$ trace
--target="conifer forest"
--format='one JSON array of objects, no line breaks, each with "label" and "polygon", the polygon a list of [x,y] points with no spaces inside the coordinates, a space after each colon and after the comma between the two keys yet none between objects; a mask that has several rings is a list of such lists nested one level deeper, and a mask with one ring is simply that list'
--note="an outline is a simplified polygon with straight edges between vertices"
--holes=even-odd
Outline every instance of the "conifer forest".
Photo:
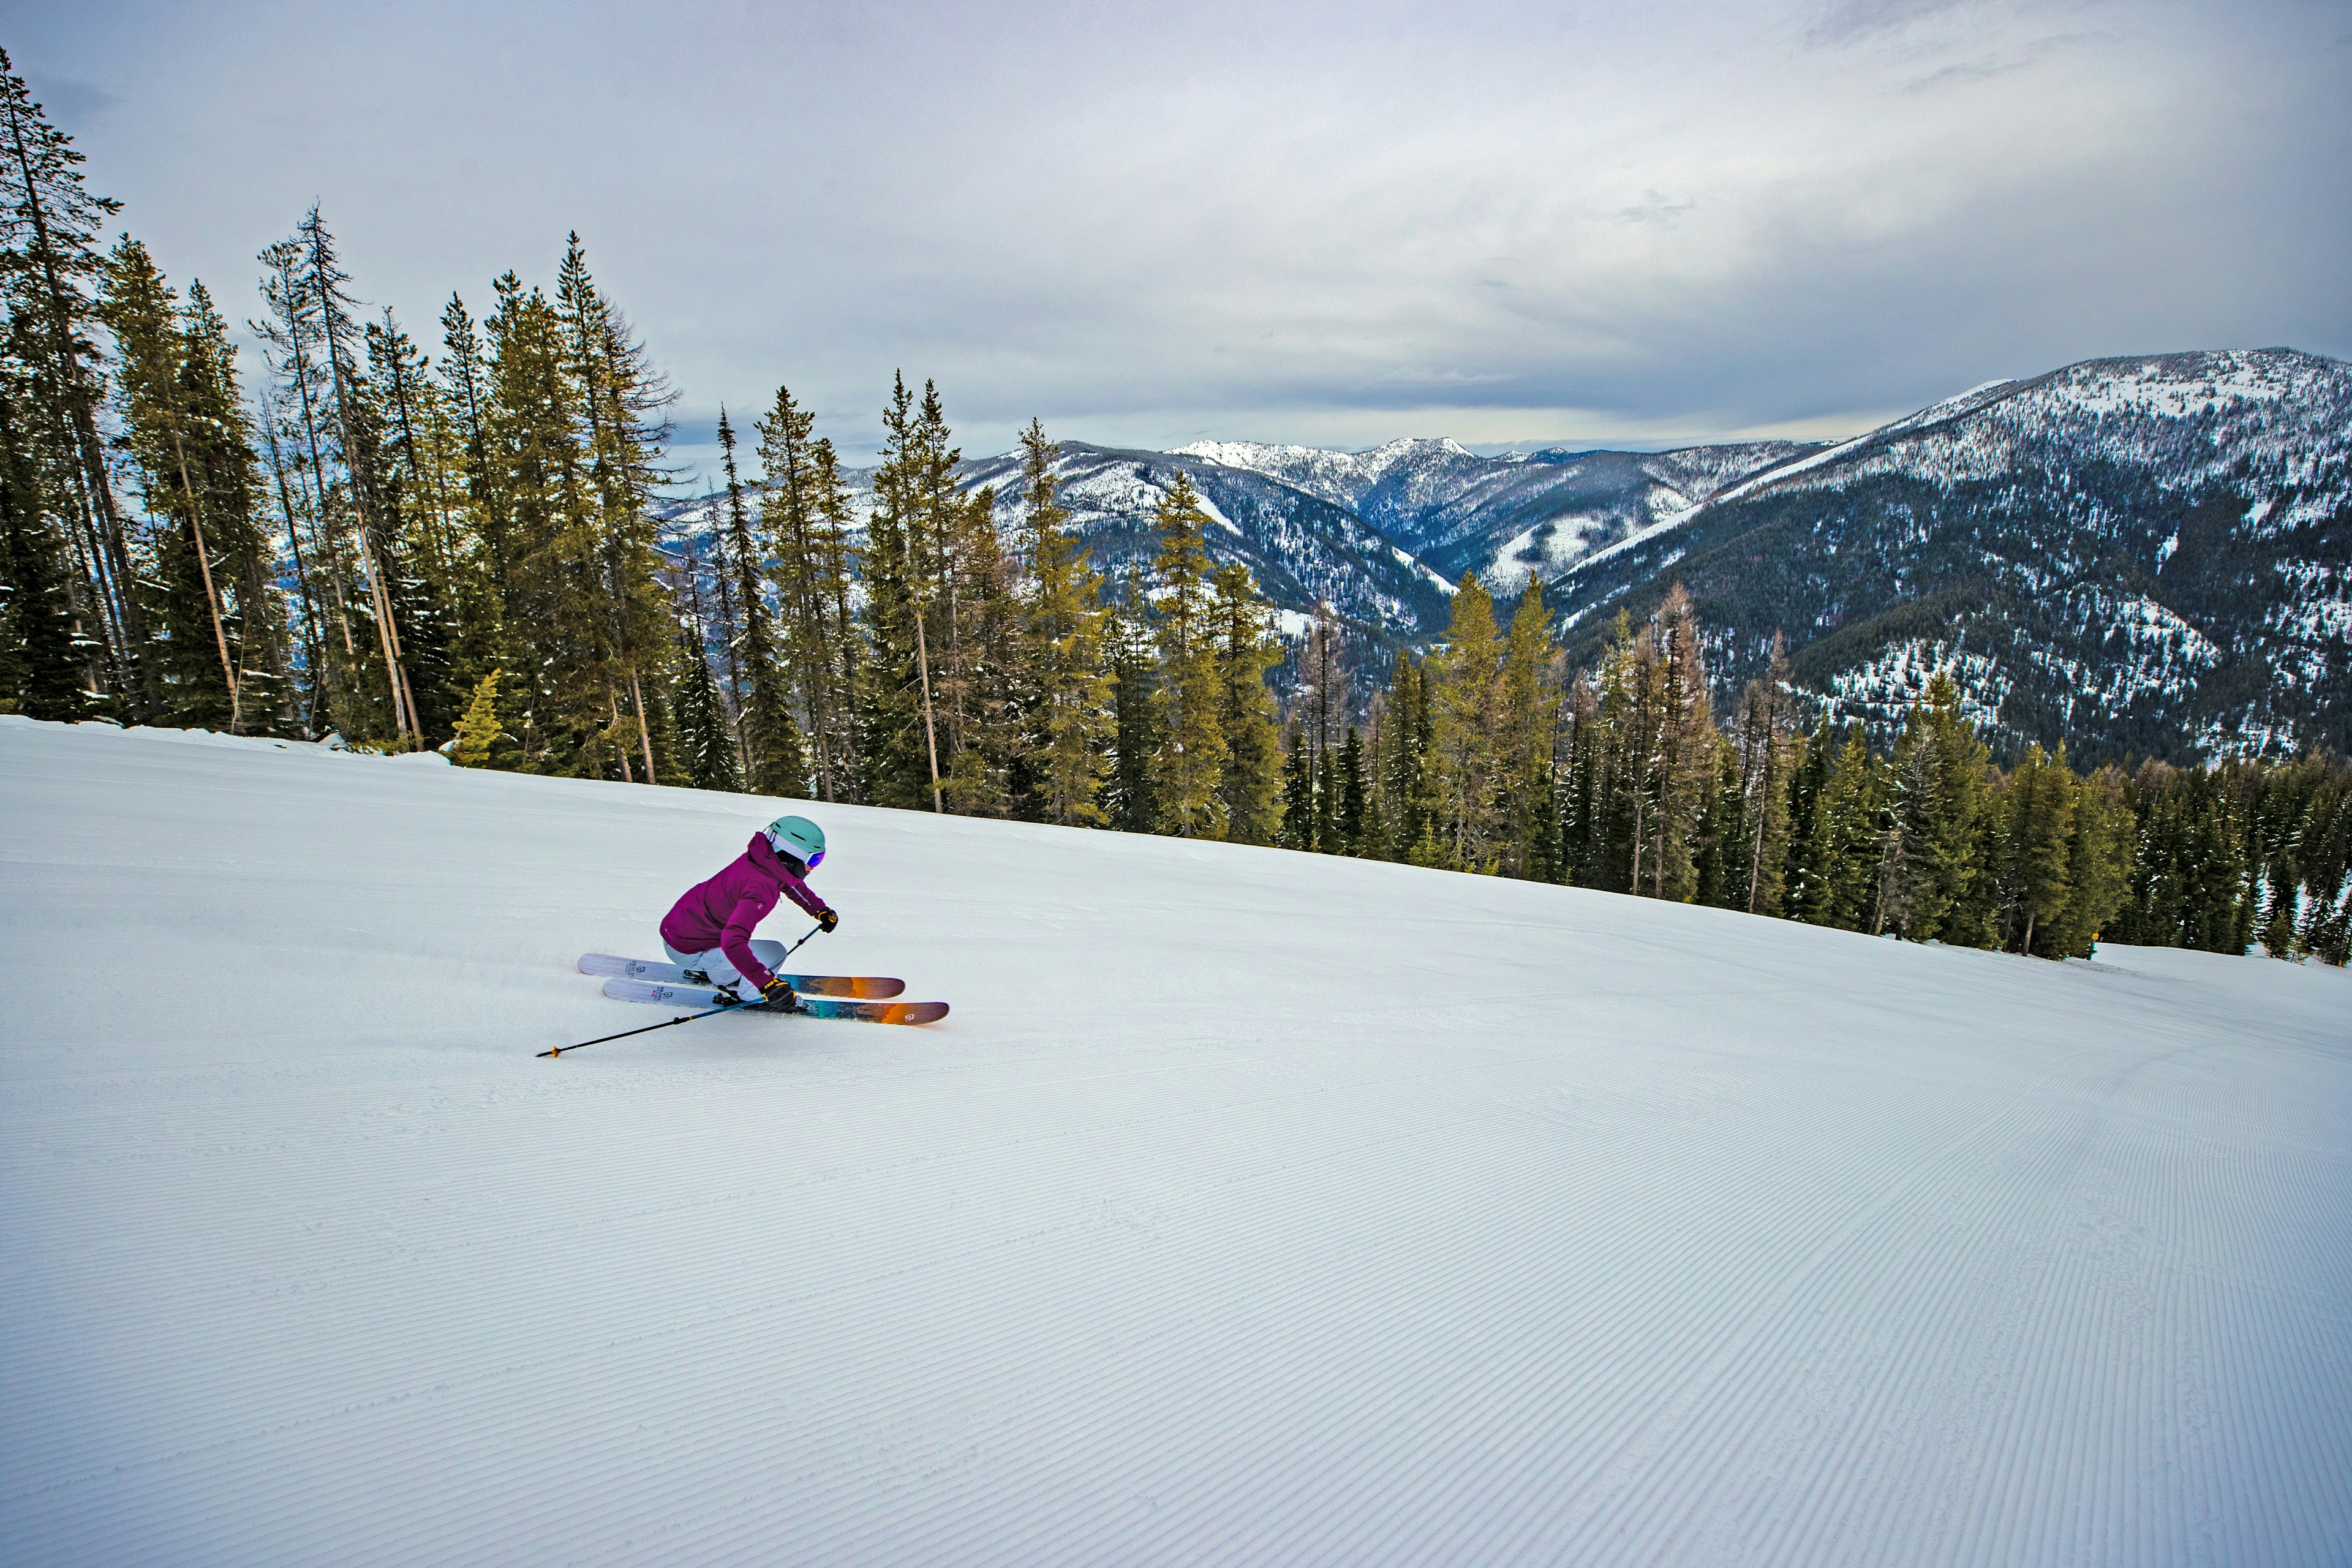
[{"label": "conifer forest", "polygon": [[[2192,766],[1990,749],[1941,676],[1891,731],[1833,724],[1774,668],[1731,692],[1710,679],[1699,620],[1679,589],[1641,622],[1620,614],[1589,668],[1572,668],[1538,586],[1500,604],[1465,573],[1442,641],[1380,649],[1326,613],[1288,645],[1246,567],[1213,559],[1208,510],[1181,478],[1158,511],[1151,570],[1105,580],[1056,505],[1054,438],[1031,421],[1009,529],[993,493],[958,487],[959,449],[938,388],[877,374],[886,441],[863,502],[842,456],[785,384],[762,408],[722,413],[715,527],[683,527],[665,456],[672,389],[574,235],[552,279],[503,274],[420,324],[374,308],[318,207],[257,253],[253,279],[178,284],[86,181],[80,155],[1,56],[0,712],[443,751],[461,765],[1224,840],[1602,889],[1878,934],[2062,958],[2088,953],[2094,939],[2347,962],[2352,769],[2325,754]],[[260,350],[241,364],[231,319]]]}]

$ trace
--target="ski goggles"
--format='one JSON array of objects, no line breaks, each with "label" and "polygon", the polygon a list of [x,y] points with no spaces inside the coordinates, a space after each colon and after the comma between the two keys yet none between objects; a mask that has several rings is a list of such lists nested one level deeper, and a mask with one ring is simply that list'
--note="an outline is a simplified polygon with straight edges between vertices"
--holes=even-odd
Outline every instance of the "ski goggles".
[{"label": "ski goggles", "polygon": [[825,852],[820,848],[810,855],[804,863],[809,869],[813,870],[824,861]]}]

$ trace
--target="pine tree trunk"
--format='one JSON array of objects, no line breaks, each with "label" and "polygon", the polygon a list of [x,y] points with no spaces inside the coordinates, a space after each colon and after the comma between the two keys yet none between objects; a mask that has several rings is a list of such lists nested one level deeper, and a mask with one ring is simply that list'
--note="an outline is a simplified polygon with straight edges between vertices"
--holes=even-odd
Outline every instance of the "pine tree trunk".
[{"label": "pine tree trunk", "polygon": [[656,784],[657,780],[637,667],[633,663],[630,668],[631,685],[639,736],[642,747],[648,784]]},{"label": "pine tree trunk", "polygon": [[231,702],[230,734],[239,733],[241,726],[240,684],[228,650],[219,601],[211,574],[207,552],[201,527],[201,507],[190,479],[182,436],[177,426],[176,411],[167,406],[176,464],[190,507],[190,528],[217,648]]},{"label": "pine tree trunk", "polygon": [[935,814],[944,813],[937,756],[936,736],[922,615],[919,603],[912,605],[918,641],[918,659],[924,712],[928,756]]},{"label": "pine tree trunk", "polygon": [[[615,743],[615,752],[625,784],[634,784],[634,778],[625,745]],[[618,710],[616,696],[608,685],[607,692],[609,711],[611,720],[611,732],[620,731],[622,722]]]},{"label": "pine tree trunk", "polygon": [[317,733],[322,680],[331,683],[331,674],[319,637],[319,615],[299,539],[299,527],[286,486],[282,458],[278,450],[275,428],[268,428],[272,475],[276,482],[303,606],[305,642],[304,651],[311,668],[311,697],[310,721],[306,728],[312,735]]}]

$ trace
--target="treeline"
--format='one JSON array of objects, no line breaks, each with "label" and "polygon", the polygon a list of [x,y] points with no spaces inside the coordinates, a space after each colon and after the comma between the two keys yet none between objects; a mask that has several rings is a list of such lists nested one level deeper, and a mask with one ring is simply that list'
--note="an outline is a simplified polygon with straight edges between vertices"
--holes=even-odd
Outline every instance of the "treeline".
[{"label": "treeline", "polygon": [[453,293],[428,355],[391,310],[364,313],[320,212],[259,255],[260,385],[242,388],[223,310],[200,282],[177,292],[138,240],[102,233],[118,205],[86,190],[70,141],[48,124],[0,54],[0,710],[443,749],[462,764],[1267,844],[1638,893],[1849,929],[2062,957],[2096,938],[2345,959],[2347,774],[2328,762],[2074,772],[2062,752],[1995,767],[1947,680],[1929,689],[1889,746],[1811,721],[1779,656],[1718,721],[1696,619],[1679,590],[1643,626],[1621,616],[1591,669],[1571,672],[1536,589],[1501,623],[1488,593],[1465,576],[1445,641],[1426,658],[1400,653],[1381,681],[1345,668],[1349,639],[1327,610],[1297,652],[1296,689],[1280,712],[1267,674],[1288,658],[1246,568],[1212,560],[1208,511],[1181,475],[1158,510],[1152,566],[1103,582],[1055,500],[1055,447],[1033,420],[1007,529],[993,494],[958,488],[958,453],[936,388],[894,382],[863,518],[837,451],[783,386],[745,433],[720,414],[721,488],[690,523],[665,522],[669,389],[572,236],[551,292],[506,273],[479,314]]},{"label": "treeline", "polygon": [[392,311],[365,312],[320,211],[259,255],[260,385],[241,388],[225,314],[200,282],[177,291],[137,239],[103,234],[120,205],[86,189],[79,157],[0,58],[7,331],[0,363],[1,705],[26,714],[317,736],[382,749],[441,747],[464,764],[1260,839],[1271,836],[1279,760],[1268,669],[1280,653],[1247,571],[1209,562],[1203,506],[1181,485],[1160,510],[1155,570],[1107,597],[1054,500],[1054,447],[1033,423],[1018,541],[1000,538],[991,494],[964,495],[939,395],[895,384],[859,549],[844,465],[786,388],[754,424],[748,453],[722,415],[725,487],[712,528],[673,531],[662,521],[669,389],[572,236],[551,291],[506,273],[479,313],[453,293],[429,355]]},{"label": "treeline", "polygon": [[1621,613],[1595,668],[1568,674],[1537,586],[1527,589],[1505,629],[1483,587],[1466,575],[1456,593],[1447,642],[1423,661],[1400,655],[1370,710],[1369,736],[1333,719],[1349,709],[1326,627],[1312,634],[1287,752],[1282,842],[1289,847],[1635,893],[1878,934],[2060,958],[2088,955],[2095,939],[2243,953],[2256,942],[2272,953],[2344,963],[2352,936],[2346,873],[2352,850],[2352,769],[2318,756],[2282,764],[2234,760],[2212,770],[2105,764],[2084,773],[2035,747],[2004,769],[1969,721],[1949,676],[1935,677],[1886,747],[1874,746],[1864,726],[1837,727],[1790,685],[1782,647],[1718,722],[1700,627],[1679,585],[1640,627]]}]

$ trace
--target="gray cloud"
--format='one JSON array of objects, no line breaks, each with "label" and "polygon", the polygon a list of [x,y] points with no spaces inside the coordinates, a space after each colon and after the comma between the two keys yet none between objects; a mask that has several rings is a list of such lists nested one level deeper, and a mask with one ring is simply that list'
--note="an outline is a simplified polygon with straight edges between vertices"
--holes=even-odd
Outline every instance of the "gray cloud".
[{"label": "gray cloud", "polygon": [[53,122],[69,126],[80,126],[95,121],[122,101],[119,97],[94,83],[78,79],[36,72],[26,75],[26,86],[36,102],[41,105]]},{"label": "gray cloud", "polygon": [[840,440],[870,443],[892,368],[937,377],[969,450],[999,450],[1033,412],[1067,437],[1165,446],[1207,435],[1356,444],[1419,433],[1484,442],[1847,430],[1979,382],[2098,353],[2284,342],[2338,354],[2352,347],[2352,310],[2332,272],[2352,235],[2352,118],[2333,81],[2341,18],[2319,5],[2248,15],[2215,5],[1940,3],[1475,9],[1434,23],[1422,8],[1012,6],[573,8],[554,19],[423,0],[402,9],[80,7],[25,28],[18,67],[88,81],[121,101],[79,126],[92,174],[173,273],[243,300],[254,252],[321,199],[367,297],[394,305],[424,338],[452,286],[479,306],[507,266],[545,281],[572,227],[681,389],[680,433],[702,429],[723,400],[744,426],[785,380]]}]

